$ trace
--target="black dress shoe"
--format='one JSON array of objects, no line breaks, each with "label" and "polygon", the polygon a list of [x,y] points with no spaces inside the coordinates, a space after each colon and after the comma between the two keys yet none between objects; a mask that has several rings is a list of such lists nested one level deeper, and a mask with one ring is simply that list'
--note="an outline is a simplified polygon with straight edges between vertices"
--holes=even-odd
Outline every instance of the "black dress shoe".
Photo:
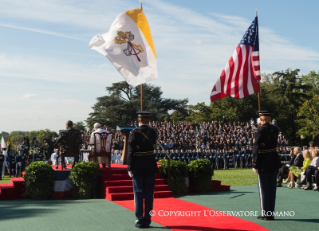
[{"label": "black dress shoe", "polygon": [[268,219],[267,218],[263,216],[257,216],[257,219],[264,220]]},{"label": "black dress shoe", "polygon": [[282,185],[281,184],[277,184],[276,187],[282,187]]},{"label": "black dress shoe", "polygon": [[143,225],[138,223],[138,220],[136,220],[135,223],[135,227],[138,228],[144,228],[144,226]]},{"label": "black dress shoe", "polygon": [[304,190],[312,190],[312,187],[308,186],[309,187],[304,188]]}]

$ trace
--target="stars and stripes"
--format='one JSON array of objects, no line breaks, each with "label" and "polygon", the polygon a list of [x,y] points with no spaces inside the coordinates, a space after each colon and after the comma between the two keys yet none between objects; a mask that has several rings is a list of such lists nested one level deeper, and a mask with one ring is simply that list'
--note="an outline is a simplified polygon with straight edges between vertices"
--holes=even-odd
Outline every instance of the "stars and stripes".
[{"label": "stars and stripes", "polygon": [[258,31],[258,20],[257,15],[256,17],[247,30],[234,52],[232,56],[229,60],[221,74],[219,79],[216,83],[212,90],[211,95],[211,100],[212,102],[227,96],[230,96],[236,98],[242,98],[249,95],[254,93],[259,92],[258,80],[260,80],[259,46]]}]

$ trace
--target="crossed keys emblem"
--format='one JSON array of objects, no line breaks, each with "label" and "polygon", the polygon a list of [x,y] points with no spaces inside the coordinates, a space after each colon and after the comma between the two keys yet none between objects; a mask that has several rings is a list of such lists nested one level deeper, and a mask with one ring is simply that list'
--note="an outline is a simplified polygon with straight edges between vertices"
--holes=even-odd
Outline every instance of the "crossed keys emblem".
[{"label": "crossed keys emblem", "polygon": [[131,42],[132,41],[134,40],[134,33],[133,35],[130,31],[128,32],[117,31],[117,35],[114,40],[116,44],[120,44],[127,43],[127,48],[122,51],[126,54],[124,55],[129,56],[134,55],[136,56],[138,61],[140,62],[141,61],[137,54],[139,54],[144,52],[144,50],[141,45],[137,45]]}]

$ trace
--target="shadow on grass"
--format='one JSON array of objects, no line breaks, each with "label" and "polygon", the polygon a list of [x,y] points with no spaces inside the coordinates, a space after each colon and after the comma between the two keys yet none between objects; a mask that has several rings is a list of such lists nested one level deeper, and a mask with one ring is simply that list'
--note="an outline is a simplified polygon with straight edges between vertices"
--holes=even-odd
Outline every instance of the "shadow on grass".
[{"label": "shadow on grass", "polygon": [[63,206],[67,206],[71,204],[78,203],[82,202],[78,200],[65,200],[61,201],[53,200],[37,200],[23,199],[21,200],[13,200],[1,201],[0,208],[0,220],[15,219],[45,215],[53,213],[59,213],[63,207]]},{"label": "shadow on grass", "polygon": [[296,222],[294,221],[298,222],[302,222],[313,223],[319,223],[319,219],[296,219],[293,218],[289,219],[277,219],[274,221],[289,221]]},{"label": "shadow on grass", "polygon": [[232,197],[229,198],[234,198],[245,195],[245,194],[249,194],[253,193],[253,194],[256,192],[242,191],[231,190],[229,191],[215,191],[204,193],[192,193],[185,195],[174,195],[175,198],[182,198],[186,196],[195,196],[212,195],[227,195],[234,194],[238,194],[240,195],[235,195]]}]

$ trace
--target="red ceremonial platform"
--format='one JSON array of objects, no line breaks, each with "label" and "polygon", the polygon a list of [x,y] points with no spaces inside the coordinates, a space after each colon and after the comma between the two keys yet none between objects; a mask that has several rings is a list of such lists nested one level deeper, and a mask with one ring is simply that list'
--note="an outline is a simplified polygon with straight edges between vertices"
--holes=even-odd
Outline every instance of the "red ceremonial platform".
[{"label": "red ceremonial platform", "polygon": [[[258,230],[262,231],[266,229],[253,222],[248,221],[237,217],[229,216],[219,216],[213,217],[204,215],[204,211],[215,211],[213,209],[197,204],[173,197],[172,193],[169,189],[167,184],[165,184],[164,179],[160,178],[160,174],[156,174],[156,179],[153,211],[164,211],[168,212],[185,211],[200,211],[203,213],[192,217],[186,216],[153,216],[152,221],[176,231],[182,231],[199,230],[203,231],[214,230],[244,230],[241,228],[245,226],[245,230]],[[112,168],[102,168],[100,165],[101,177],[101,193],[104,198],[128,209],[134,212],[134,198],[132,180],[128,175],[127,166],[118,164],[112,164]],[[21,199],[24,192],[24,181],[21,176],[20,178],[11,178],[11,183],[4,184],[0,184],[0,200],[6,200]],[[57,170],[53,165],[52,167],[57,171],[54,189],[53,198],[60,199],[70,197],[70,188],[65,179],[70,174],[70,169],[61,170],[60,165]],[[220,180],[213,180],[212,191],[230,191],[230,185],[222,185]]]}]

